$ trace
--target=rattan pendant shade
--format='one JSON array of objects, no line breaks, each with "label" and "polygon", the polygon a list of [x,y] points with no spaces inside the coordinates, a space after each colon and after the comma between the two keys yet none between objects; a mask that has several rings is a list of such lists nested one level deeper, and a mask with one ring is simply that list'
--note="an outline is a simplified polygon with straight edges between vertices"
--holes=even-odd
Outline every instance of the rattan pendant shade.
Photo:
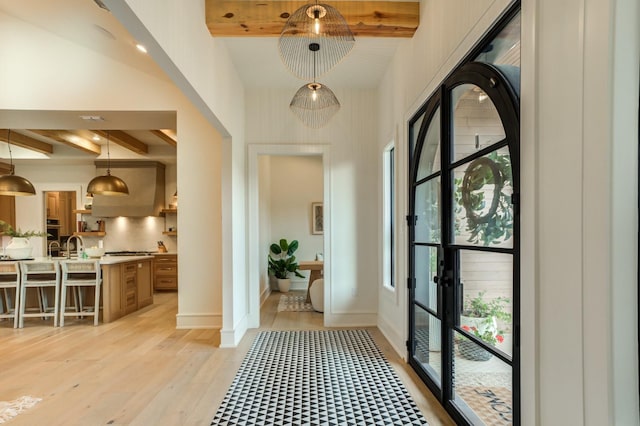
[{"label": "rattan pendant shade", "polygon": [[350,52],[355,42],[354,36],[344,18],[335,8],[326,4],[313,3],[305,5],[297,10],[290,16],[281,33],[278,44],[282,61],[298,78],[309,80],[314,76],[320,76],[328,71]]},{"label": "rattan pendant shade", "polygon": [[334,93],[326,86],[315,82],[301,86],[294,96],[290,104],[290,108],[305,125],[312,128],[320,128],[327,124],[328,122],[340,108],[340,104]]}]

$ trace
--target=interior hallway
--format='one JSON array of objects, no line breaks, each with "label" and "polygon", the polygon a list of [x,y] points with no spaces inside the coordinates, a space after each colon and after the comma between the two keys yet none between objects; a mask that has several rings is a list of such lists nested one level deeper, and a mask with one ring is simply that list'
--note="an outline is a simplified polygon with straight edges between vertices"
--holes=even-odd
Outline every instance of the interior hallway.
[{"label": "interior hallway", "polygon": [[[25,329],[12,329],[12,321],[0,321],[0,345],[2,352],[0,359],[0,401],[9,401],[25,395],[42,398],[39,404],[10,421],[12,426],[40,424],[57,425],[208,425],[222,400],[258,330],[249,330],[236,350],[216,348],[218,333],[212,330],[176,330],[177,293],[156,293],[152,305],[115,322],[94,327],[88,324],[89,320],[70,320],[61,328],[53,328],[50,322],[43,323],[38,318],[25,321]],[[396,355],[380,332],[372,327],[371,334],[405,385],[431,426],[454,424],[413,371]],[[260,330],[322,329],[322,314],[311,312],[276,312],[280,293],[274,292],[262,306]]]}]

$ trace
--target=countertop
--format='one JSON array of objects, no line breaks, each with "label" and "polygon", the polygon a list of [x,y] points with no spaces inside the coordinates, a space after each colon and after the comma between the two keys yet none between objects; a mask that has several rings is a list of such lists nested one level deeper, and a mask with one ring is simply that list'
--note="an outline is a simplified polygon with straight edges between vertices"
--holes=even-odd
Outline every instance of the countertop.
[{"label": "countertop", "polygon": [[[109,265],[141,260],[152,260],[152,255],[132,256],[112,256],[106,255],[99,258],[95,258],[79,259],[73,258],[70,260],[77,261],[92,261],[99,260],[101,265]],[[39,261],[63,261],[68,259],[65,257],[55,257],[51,258],[45,257],[39,257],[32,260]]]}]

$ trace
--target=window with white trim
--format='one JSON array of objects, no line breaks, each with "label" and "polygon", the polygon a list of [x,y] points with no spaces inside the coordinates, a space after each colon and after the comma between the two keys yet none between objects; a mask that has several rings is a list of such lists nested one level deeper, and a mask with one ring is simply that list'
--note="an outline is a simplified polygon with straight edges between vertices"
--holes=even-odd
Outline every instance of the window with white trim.
[{"label": "window with white trim", "polygon": [[383,155],[383,282],[386,287],[395,288],[395,270],[394,266],[395,258],[394,229],[394,223],[395,217],[394,213],[395,205],[395,149],[392,141],[385,149]]}]

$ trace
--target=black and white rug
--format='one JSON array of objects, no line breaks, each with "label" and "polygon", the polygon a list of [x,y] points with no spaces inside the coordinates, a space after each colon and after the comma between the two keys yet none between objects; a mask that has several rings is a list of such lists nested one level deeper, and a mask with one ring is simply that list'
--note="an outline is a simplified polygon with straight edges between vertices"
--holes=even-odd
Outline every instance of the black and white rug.
[{"label": "black and white rug", "polygon": [[288,311],[293,312],[314,312],[312,304],[306,302],[306,294],[301,295],[293,294],[282,294],[280,297],[277,309],[277,312],[284,312]]},{"label": "black and white rug", "polygon": [[218,425],[331,425],[339,426],[354,425],[427,425],[426,421],[382,353],[366,330],[331,330],[327,331],[275,331],[259,333],[245,358],[211,424]]}]

